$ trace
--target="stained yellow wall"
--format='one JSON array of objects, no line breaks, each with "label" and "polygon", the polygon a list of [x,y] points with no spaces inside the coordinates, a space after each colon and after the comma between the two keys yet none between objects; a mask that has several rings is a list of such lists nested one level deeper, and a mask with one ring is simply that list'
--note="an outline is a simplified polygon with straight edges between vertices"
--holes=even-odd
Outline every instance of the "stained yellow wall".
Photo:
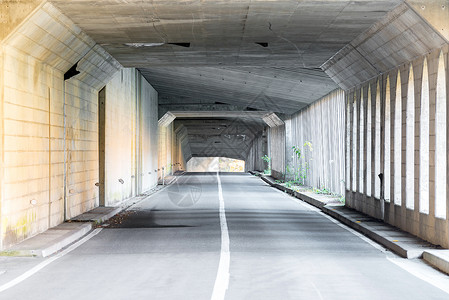
[{"label": "stained yellow wall", "polygon": [[[124,200],[153,188],[157,183],[156,172],[153,171],[157,168],[157,144],[156,140],[157,130],[157,100],[158,94],[136,69],[121,69],[106,86],[106,147],[105,152],[106,168],[105,173],[106,205],[115,205]],[[122,179],[123,183],[118,180]]]},{"label": "stained yellow wall", "polygon": [[[111,81],[106,87],[106,147],[105,151],[106,171],[105,169],[106,177],[105,187],[106,203],[110,205],[119,202],[132,196],[135,194],[135,162],[132,157],[135,157],[136,137],[135,127],[136,125],[136,102],[135,69],[123,69],[115,74]],[[118,181],[123,179],[123,185]]]},{"label": "stained yellow wall", "polygon": [[162,168],[164,168],[164,176],[173,174],[177,171],[186,171],[186,165],[185,156],[190,155],[186,153],[187,137],[186,129],[181,127],[176,129],[174,123],[172,122],[167,126],[158,125],[158,179],[160,183],[162,180]]},{"label": "stained yellow wall", "polygon": [[138,193],[147,191],[157,185],[157,181],[158,151],[157,135],[158,129],[158,94],[154,88],[139,74],[138,80],[140,93],[140,106],[139,110],[140,114],[139,118],[140,122],[139,131],[140,140],[139,143],[140,155],[138,156],[140,160],[140,165],[139,169],[140,173],[140,191],[137,191]]},{"label": "stained yellow wall", "polygon": [[173,148],[173,122],[166,127],[162,126],[158,126],[158,179],[162,181],[162,176],[166,176],[172,174],[174,160],[172,156]]},{"label": "stained yellow wall", "polygon": [[[0,210],[0,250],[60,223],[64,220],[64,198],[66,198],[66,218],[73,217],[98,205],[98,189],[95,185],[98,180],[98,92],[122,66],[115,60],[54,7],[47,3],[32,15],[7,38],[1,42],[0,87],[2,96],[0,105],[1,115],[2,152],[0,189],[1,193]],[[63,74],[78,60],[80,74],[64,82]]]},{"label": "stained yellow wall", "polygon": [[[0,130],[3,137],[0,141],[0,250],[4,249],[73,217],[97,207],[99,203],[99,102],[99,92],[104,86],[106,91],[105,126],[105,167],[106,206],[119,205],[122,201],[154,187],[157,183],[157,133],[157,93],[136,69],[125,69],[103,49],[51,4],[46,3],[33,13],[5,39],[0,43]],[[79,74],[64,81],[64,75],[77,61]]]},{"label": "stained yellow wall", "polygon": [[40,0],[19,0],[21,1],[13,0],[4,0],[0,2],[0,41],[2,40],[9,34],[22,22],[29,16],[32,11],[36,9],[39,5],[46,1]]}]

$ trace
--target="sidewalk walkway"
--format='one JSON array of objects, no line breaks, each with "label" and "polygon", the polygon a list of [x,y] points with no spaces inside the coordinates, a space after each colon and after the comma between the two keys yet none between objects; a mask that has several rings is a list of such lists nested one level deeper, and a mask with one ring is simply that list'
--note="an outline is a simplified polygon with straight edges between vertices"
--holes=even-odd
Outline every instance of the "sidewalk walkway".
[{"label": "sidewalk walkway", "polygon": [[402,257],[410,259],[421,258],[434,267],[448,274],[449,274],[449,249],[442,249],[406,232],[384,222],[371,217],[362,213],[346,207],[338,201],[337,197],[333,196],[316,194],[312,192],[298,192],[288,188],[276,182],[272,177],[266,176],[256,173],[252,173],[253,175],[260,176],[262,180],[270,185],[320,209],[325,213],[340,221],[346,225],[358,231]]}]

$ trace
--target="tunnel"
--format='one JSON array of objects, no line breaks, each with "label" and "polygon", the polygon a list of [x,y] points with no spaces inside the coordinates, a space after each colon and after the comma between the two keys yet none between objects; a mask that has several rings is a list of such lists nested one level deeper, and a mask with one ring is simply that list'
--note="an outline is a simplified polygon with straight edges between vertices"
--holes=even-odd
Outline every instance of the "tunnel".
[{"label": "tunnel", "polygon": [[[70,268],[61,264],[76,254],[85,255],[93,270],[124,271],[117,278],[126,282],[133,276],[130,267],[110,267],[118,262],[145,266],[152,271],[130,284],[126,294],[109,281],[110,289],[92,288],[85,299],[108,295],[113,298],[198,299],[349,299],[356,297],[368,299],[421,299],[429,294],[444,300],[449,292],[447,278],[417,282],[429,262],[439,261],[449,273],[448,104],[449,1],[445,0],[316,1],[310,0],[103,0],[6,0],[0,2],[0,248],[0,291],[10,298],[25,299],[9,272],[16,256],[36,257],[36,264],[51,256],[52,264],[22,282],[46,300],[45,282],[54,274],[70,275]],[[369,293],[370,277],[383,277],[374,271],[377,261],[382,272],[398,275],[399,284],[384,279]],[[420,260],[409,268],[396,257],[379,258],[390,250],[400,256]],[[358,286],[349,292],[332,285],[337,276]],[[36,242],[44,236],[59,246],[36,251]],[[84,296],[73,281],[67,299]],[[105,251],[97,266],[91,256],[99,247]],[[368,269],[374,274],[360,278],[355,268]],[[124,250],[134,254],[113,261]],[[373,247],[363,234],[382,245]],[[417,283],[407,292],[403,282]],[[163,270],[178,270],[180,278]],[[77,228],[73,241],[66,237]],[[81,275],[73,275],[74,282],[82,281]],[[145,289],[145,276],[153,288]],[[79,269],[90,267],[77,261]],[[326,287],[321,287],[320,276],[326,281]],[[361,233],[351,233],[346,224]],[[204,270],[195,263],[204,260]],[[135,242],[135,248],[122,248]],[[359,254],[367,260],[354,260]]]}]

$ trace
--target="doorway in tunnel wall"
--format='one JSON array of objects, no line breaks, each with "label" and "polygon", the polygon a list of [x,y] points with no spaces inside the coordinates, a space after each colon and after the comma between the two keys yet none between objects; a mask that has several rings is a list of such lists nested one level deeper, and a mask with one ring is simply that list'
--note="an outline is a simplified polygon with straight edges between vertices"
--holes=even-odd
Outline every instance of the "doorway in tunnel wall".
[{"label": "doorway in tunnel wall", "polygon": [[106,91],[106,87],[103,87],[98,94],[98,132],[99,136],[98,140],[99,146],[99,184],[98,182],[99,188],[99,206],[105,206],[105,111]]},{"label": "doorway in tunnel wall", "polygon": [[231,158],[221,157],[192,157],[187,163],[187,172],[218,172],[216,171],[225,172],[244,172],[245,168],[245,161]]}]

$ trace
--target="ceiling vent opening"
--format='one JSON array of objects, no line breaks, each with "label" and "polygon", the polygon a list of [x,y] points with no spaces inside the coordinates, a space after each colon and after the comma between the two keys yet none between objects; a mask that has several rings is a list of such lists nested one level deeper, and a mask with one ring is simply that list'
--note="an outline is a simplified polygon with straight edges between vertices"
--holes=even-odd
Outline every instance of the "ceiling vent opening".
[{"label": "ceiling vent opening", "polygon": [[175,45],[177,46],[189,48],[191,44],[192,43],[167,43],[171,45]]},{"label": "ceiling vent opening", "polygon": [[64,75],[64,81],[69,79],[81,73],[77,69],[77,67],[79,62],[78,60]]},{"label": "ceiling vent opening", "polygon": [[258,109],[257,108],[249,107],[250,106],[246,107],[245,111],[246,110],[247,111],[258,111]]}]

